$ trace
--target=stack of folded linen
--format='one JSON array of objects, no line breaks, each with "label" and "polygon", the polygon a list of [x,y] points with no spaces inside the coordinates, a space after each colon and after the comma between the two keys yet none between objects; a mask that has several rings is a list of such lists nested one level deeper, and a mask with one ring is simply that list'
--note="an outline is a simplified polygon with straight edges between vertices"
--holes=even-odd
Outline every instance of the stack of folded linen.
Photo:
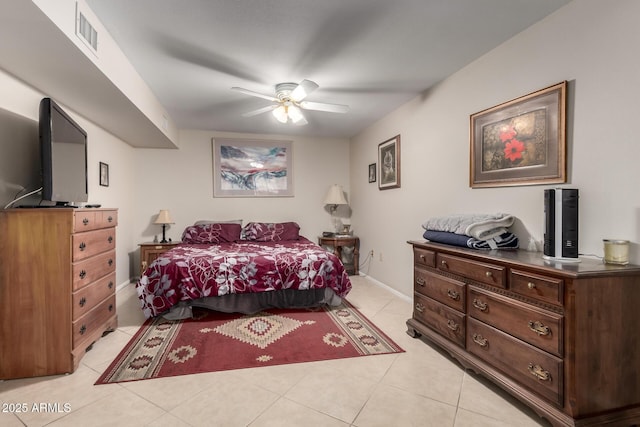
[{"label": "stack of folded linen", "polygon": [[463,214],[432,218],[423,223],[422,227],[426,230],[423,235],[425,239],[435,242],[476,249],[513,249],[518,248],[518,238],[507,229],[513,224],[515,219],[512,215],[501,213],[496,214]]}]

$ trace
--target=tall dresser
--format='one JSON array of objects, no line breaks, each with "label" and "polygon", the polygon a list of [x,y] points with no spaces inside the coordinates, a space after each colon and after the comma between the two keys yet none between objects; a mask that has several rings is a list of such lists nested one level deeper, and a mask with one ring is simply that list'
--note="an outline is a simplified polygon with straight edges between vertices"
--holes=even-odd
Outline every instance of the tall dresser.
[{"label": "tall dresser", "polygon": [[541,254],[515,250],[480,251],[427,242],[410,241],[414,255],[414,294],[413,317],[407,321],[408,333],[415,337],[421,336],[445,350],[465,367],[486,377],[523,402],[555,426],[640,426],[640,333],[636,330],[640,324],[640,266],[613,266],[594,260],[583,259],[580,263],[566,264],[543,261]]},{"label": "tall dresser", "polygon": [[0,210],[0,379],[41,376],[74,372],[82,356],[105,332],[114,330],[117,326],[115,294],[116,241],[117,209],[36,208]]}]

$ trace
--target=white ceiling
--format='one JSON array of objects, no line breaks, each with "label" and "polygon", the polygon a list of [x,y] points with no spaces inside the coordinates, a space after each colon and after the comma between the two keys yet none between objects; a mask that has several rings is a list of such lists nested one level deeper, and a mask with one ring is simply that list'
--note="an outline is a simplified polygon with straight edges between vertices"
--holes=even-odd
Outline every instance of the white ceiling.
[{"label": "white ceiling", "polygon": [[[179,128],[258,133],[299,134],[332,137],[351,137],[375,121],[565,4],[567,0],[189,0],[85,0],[175,121]],[[240,114],[268,105],[269,101],[230,90],[234,86],[273,95],[275,84],[282,82],[299,82],[303,79],[314,80],[320,87],[306,100],[350,105],[350,113],[304,112],[309,124],[303,127],[280,124],[268,113],[246,119]]]}]

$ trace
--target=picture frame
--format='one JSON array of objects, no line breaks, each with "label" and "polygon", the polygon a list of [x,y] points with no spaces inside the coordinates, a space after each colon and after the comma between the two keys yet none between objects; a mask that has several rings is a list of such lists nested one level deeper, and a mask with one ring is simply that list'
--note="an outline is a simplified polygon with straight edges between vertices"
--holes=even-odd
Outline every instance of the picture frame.
[{"label": "picture frame", "polygon": [[100,186],[103,186],[108,187],[109,185],[109,166],[108,164],[103,162],[99,162],[99,182]]},{"label": "picture frame", "polygon": [[380,164],[378,186],[379,190],[383,190],[395,188],[399,188],[401,186],[400,153],[400,135],[396,135],[378,145],[378,164]]},{"label": "picture frame", "polygon": [[371,183],[376,182],[377,175],[377,171],[376,168],[377,164],[375,163],[371,163],[373,164],[369,164],[368,169],[368,182]]},{"label": "picture frame", "polygon": [[290,141],[219,138],[212,138],[213,162],[213,173],[214,197],[293,197],[294,193],[293,184],[293,147]]},{"label": "picture frame", "polygon": [[470,116],[470,187],[475,188],[566,183],[566,101],[567,81],[559,83],[476,113]]}]

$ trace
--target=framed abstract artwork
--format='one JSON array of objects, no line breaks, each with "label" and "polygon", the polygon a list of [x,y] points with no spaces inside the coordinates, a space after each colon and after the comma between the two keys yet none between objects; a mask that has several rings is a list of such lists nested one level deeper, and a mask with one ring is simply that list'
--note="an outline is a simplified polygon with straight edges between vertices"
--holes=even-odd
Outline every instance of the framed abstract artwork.
[{"label": "framed abstract artwork", "polygon": [[290,197],[294,196],[293,187],[293,164],[292,141],[260,140],[215,138],[212,140],[213,154],[213,171],[214,197]]},{"label": "framed abstract artwork", "polygon": [[565,183],[566,179],[566,82],[562,82],[474,114],[470,116],[470,186],[474,188]]},{"label": "framed abstract artwork", "polygon": [[378,153],[379,175],[378,186],[380,190],[383,190],[400,187],[400,135],[397,135],[383,142],[378,145]]}]

